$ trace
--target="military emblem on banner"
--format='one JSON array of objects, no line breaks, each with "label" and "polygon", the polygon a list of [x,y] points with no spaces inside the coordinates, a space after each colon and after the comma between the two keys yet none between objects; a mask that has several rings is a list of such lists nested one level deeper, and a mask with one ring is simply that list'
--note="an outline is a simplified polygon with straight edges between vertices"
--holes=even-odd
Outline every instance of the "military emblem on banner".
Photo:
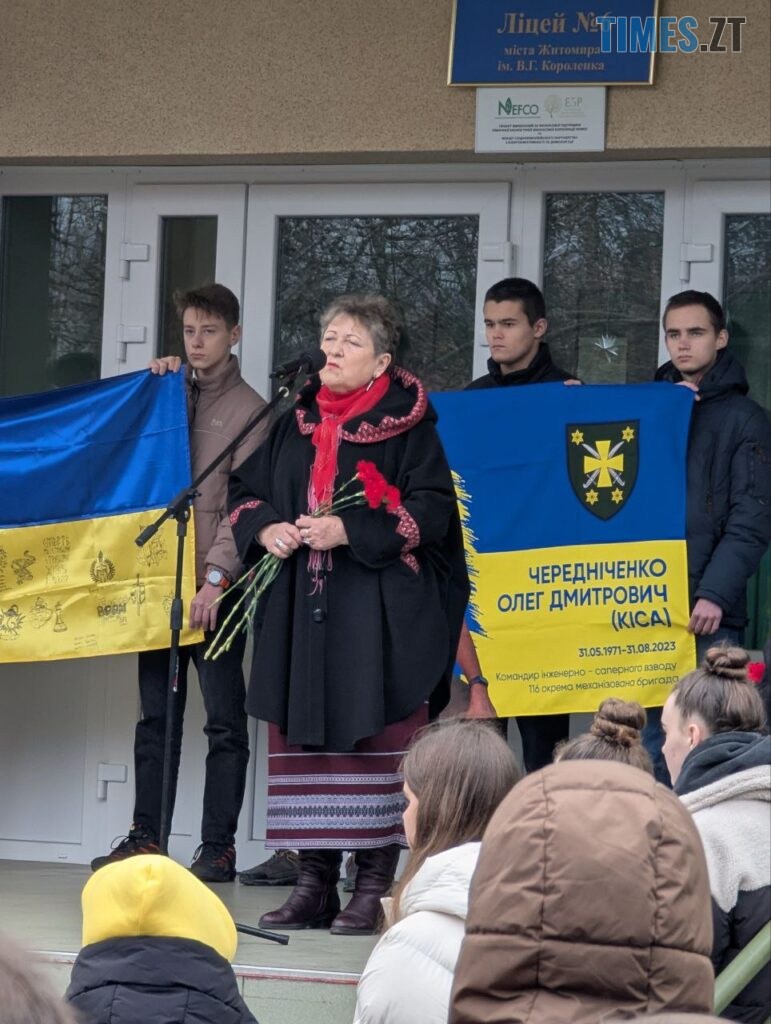
[{"label": "military emblem on banner", "polygon": [[569,476],[574,493],[583,507],[600,519],[607,520],[616,514],[629,499],[637,478],[639,458],[639,420],[607,423],[569,424],[566,429],[566,438]]}]

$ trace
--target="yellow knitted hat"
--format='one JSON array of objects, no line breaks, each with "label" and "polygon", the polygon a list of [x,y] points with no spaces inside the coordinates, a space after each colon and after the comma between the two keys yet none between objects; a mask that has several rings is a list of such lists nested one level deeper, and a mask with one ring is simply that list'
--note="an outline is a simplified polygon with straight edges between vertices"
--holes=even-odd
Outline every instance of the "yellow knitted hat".
[{"label": "yellow knitted hat", "polygon": [[112,938],[139,936],[177,937],[194,940],[208,945],[228,961],[232,960],[237,947],[237,935],[232,917],[220,899],[188,870],[167,857],[156,855],[136,855],[100,868],[88,881],[82,893],[83,929],[83,944],[88,945]]}]

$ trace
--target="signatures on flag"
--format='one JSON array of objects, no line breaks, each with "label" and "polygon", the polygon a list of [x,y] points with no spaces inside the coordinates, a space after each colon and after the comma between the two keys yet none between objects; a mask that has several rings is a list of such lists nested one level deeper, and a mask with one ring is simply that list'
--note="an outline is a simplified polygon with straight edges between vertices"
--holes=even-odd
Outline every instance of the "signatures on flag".
[{"label": "signatures on flag", "polygon": [[13,604],[4,609],[0,608],[0,639],[16,639],[21,633],[24,620],[24,615],[20,612],[17,604]]}]

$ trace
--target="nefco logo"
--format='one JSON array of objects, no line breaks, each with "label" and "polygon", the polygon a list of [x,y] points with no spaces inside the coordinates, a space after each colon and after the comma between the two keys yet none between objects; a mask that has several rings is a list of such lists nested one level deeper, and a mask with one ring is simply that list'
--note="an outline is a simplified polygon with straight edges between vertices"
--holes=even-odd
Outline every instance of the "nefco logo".
[{"label": "nefco logo", "polygon": [[[563,110],[568,113],[580,116],[583,99],[581,95],[567,96],[563,99],[553,94],[547,96],[544,102],[544,111],[552,118]],[[505,101],[498,101],[498,117],[510,117],[514,116],[535,117],[541,113],[539,104],[535,103],[524,104],[513,101],[511,97],[507,97]]]},{"label": "nefco logo", "polygon": [[742,52],[742,31],[747,19],[742,16],[708,18],[710,37],[708,41],[701,41],[697,33],[699,26],[698,19],[692,16],[635,17],[598,15],[595,20],[600,29],[600,49],[602,53],[692,53],[697,51],[713,53]]},{"label": "nefco logo", "polygon": [[498,116],[537,116],[539,113],[539,104],[529,104],[513,103],[511,97],[507,97],[505,101],[498,101]]}]

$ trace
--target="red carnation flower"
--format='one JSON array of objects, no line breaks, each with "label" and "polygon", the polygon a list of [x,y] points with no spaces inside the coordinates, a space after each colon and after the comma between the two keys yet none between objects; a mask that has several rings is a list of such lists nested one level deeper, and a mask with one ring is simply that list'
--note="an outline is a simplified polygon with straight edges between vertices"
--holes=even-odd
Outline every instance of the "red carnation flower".
[{"label": "red carnation flower", "polygon": [[398,488],[393,485],[388,485],[386,489],[385,496],[386,510],[391,513],[395,512],[401,503],[401,496]]},{"label": "red carnation flower", "polygon": [[385,503],[387,511],[392,512],[401,504],[401,498],[398,488],[388,484],[386,479],[373,462],[361,460],[356,465],[356,474],[363,486],[365,499],[370,508],[374,510]]},{"label": "red carnation flower", "polygon": [[765,666],[763,662],[749,662],[746,668],[747,676],[748,680],[756,684],[761,683],[764,677],[765,671]]},{"label": "red carnation flower", "polygon": [[376,509],[383,503],[388,485],[387,481],[373,463],[362,460],[357,464],[357,475],[363,484],[365,500],[371,509]]}]

